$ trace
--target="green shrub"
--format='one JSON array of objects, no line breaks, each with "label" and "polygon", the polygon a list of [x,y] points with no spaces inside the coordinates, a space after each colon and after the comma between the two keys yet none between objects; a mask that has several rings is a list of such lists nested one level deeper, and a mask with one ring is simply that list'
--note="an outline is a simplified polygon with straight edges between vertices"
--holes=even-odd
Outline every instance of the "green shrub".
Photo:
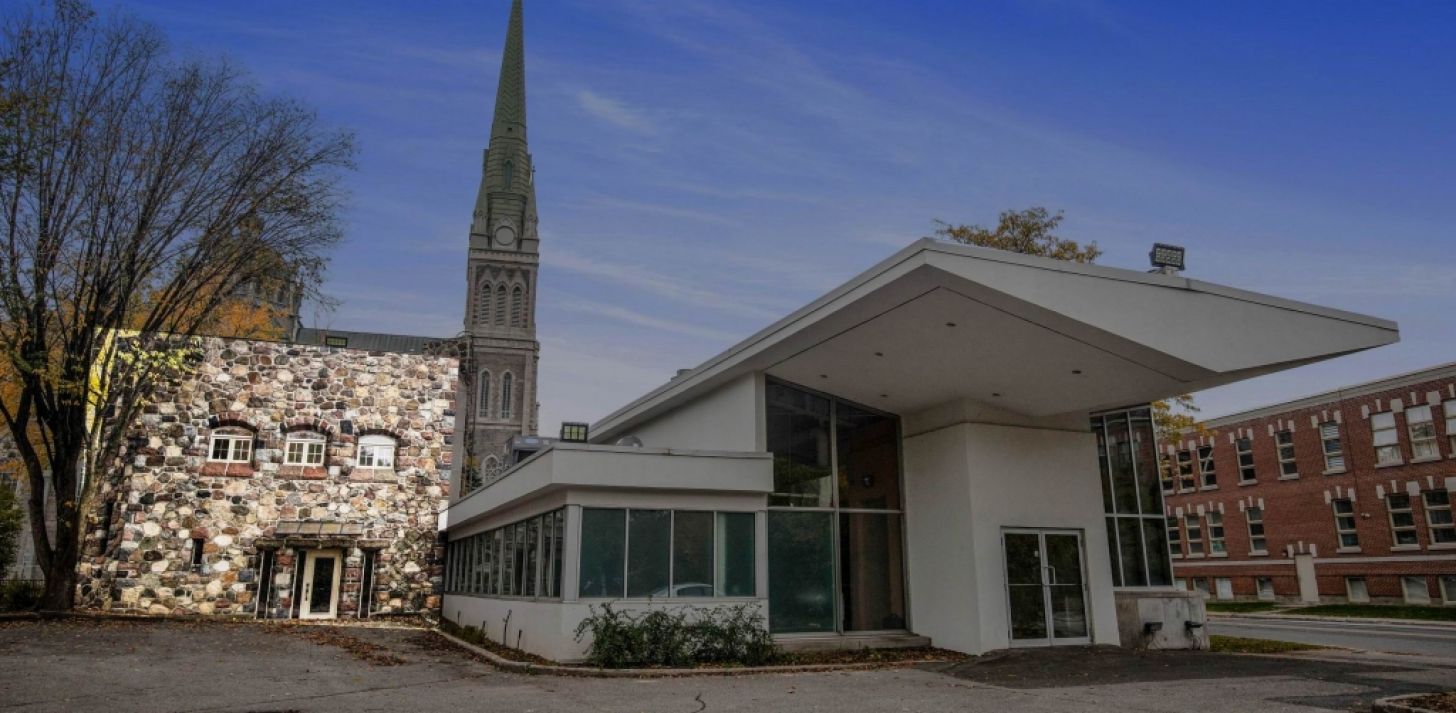
[{"label": "green shrub", "polygon": [[43,594],[43,587],[38,583],[29,581],[13,580],[0,584],[0,611],[13,612],[35,610],[40,604]]},{"label": "green shrub", "polygon": [[756,607],[747,604],[723,608],[703,608],[683,607],[675,610],[657,609],[637,614],[616,609],[609,602],[600,607],[592,606],[590,615],[579,624],[575,632],[578,643],[589,634],[591,638],[586,658],[589,664],[606,668],[658,666],[680,667],[703,663],[758,665],[772,662],[779,655]]},{"label": "green shrub", "polygon": [[4,579],[5,575],[15,563],[22,536],[29,536],[29,532],[24,532],[25,518],[24,506],[19,502],[15,491],[0,481],[0,579]]}]

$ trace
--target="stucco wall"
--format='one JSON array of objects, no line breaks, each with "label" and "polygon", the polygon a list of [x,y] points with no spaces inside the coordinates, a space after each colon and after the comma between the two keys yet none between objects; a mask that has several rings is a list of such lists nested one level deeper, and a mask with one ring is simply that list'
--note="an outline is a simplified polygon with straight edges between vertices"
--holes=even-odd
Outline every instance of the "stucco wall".
[{"label": "stucco wall", "polygon": [[[375,613],[412,612],[438,607],[437,517],[445,496],[457,362],[453,358],[210,338],[192,375],[161,387],[136,423],[123,456],[126,466],[102,491],[90,522],[80,573],[79,605],[87,608],[155,613],[226,613],[252,610],[258,586],[259,540],[282,541],[273,584],[284,594],[293,584],[293,548],[329,544],[316,537],[277,534],[279,521],[322,523],[348,528],[357,534],[324,538],[350,549],[343,580],[339,614],[347,617],[358,608],[359,546],[378,550],[371,609]],[[327,435],[326,461],[321,469],[282,465],[285,433],[294,427],[318,431]],[[252,462],[226,465],[207,461],[211,432],[229,426],[253,431],[254,447]],[[355,468],[356,440],[363,433],[389,434],[397,443],[395,468],[387,470]],[[201,564],[192,565],[193,539],[202,541]]]},{"label": "stucco wall", "polygon": [[638,437],[646,447],[684,449],[758,452],[763,450],[763,378],[758,372],[741,377],[670,412],[636,427],[630,433]]},{"label": "stucco wall", "polygon": [[1117,644],[1118,634],[1098,479],[1095,443],[1090,432],[974,423],[956,423],[905,439],[905,480],[912,629],[931,638],[936,645],[976,654],[1010,646],[1002,531],[1013,527],[1080,530],[1084,539],[1089,615],[1094,643]]}]

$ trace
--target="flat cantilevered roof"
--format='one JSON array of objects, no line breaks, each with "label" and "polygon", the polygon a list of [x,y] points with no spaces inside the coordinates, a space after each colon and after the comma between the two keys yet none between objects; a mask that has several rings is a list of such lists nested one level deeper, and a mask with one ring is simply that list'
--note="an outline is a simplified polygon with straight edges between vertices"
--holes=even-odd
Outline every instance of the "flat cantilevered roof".
[{"label": "flat cantilevered roof", "polygon": [[1177,276],[1090,265],[924,239],[914,243],[809,304],[602,419],[592,427],[592,440],[602,443],[628,433],[637,424],[670,411],[748,372],[759,371],[895,413],[909,413],[966,397],[1034,418],[1145,402],[1233,382],[1395,342],[1400,338],[1395,322]]}]

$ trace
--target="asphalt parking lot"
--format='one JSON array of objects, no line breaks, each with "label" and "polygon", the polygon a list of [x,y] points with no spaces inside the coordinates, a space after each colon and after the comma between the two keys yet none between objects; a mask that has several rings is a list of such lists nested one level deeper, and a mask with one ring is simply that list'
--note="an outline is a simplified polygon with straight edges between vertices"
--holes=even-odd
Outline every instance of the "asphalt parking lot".
[{"label": "asphalt parking lot", "polygon": [[1185,652],[1128,652],[1112,649],[1061,649],[1004,653],[962,663],[885,670],[654,679],[607,679],[520,675],[500,672],[427,632],[414,629],[70,620],[0,623],[0,709],[7,711],[223,711],[252,713],[406,711],[557,711],[694,713],[701,711],[988,711],[1269,711],[1366,710],[1374,698],[1400,693],[1428,691],[1456,682],[1456,661],[1423,657],[1357,655],[1326,652],[1279,658]]}]

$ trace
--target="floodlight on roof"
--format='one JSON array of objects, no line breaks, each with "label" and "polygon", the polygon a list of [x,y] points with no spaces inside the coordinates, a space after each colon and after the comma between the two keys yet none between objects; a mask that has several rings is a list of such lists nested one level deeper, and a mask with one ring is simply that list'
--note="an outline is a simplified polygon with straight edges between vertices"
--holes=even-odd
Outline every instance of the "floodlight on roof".
[{"label": "floodlight on roof", "polygon": [[587,423],[575,422],[563,422],[561,428],[561,440],[565,442],[577,442],[582,443],[587,442],[589,425]]},{"label": "floodlight on roof", "polygon": [[1184,270],[1186,251],[1184,247],[1161,243],[1155,243],[1149,255],[1151,265],[1158,271],[1169,274]]}]

